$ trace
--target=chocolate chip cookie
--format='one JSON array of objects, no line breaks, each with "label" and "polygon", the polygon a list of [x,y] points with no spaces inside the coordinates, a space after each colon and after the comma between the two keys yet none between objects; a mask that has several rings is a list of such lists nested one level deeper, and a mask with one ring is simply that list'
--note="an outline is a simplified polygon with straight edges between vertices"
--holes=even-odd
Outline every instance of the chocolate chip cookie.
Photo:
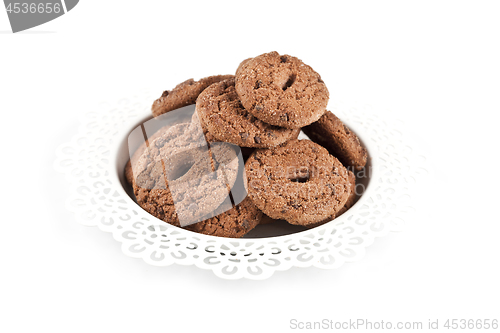
[{"label": "chocolate chip cookie", "polygon": [[299,128],[312,123],[319,119],[325,112],[329,97],[328,89],[318,73],[295,57],[287,55],[280,55],[276,52],[270,52],[251,59],[242,64],[235,78],[236,80],[235,88],[243,106],[253,115],[266,123],[287,128]]},{"label": "chocolate chip cookie", "polygon": [[215,145],[209,149],[204,138],[201,128],[192,123],[184,123],[171,126],[154,140],[149,140],[149,144],[137,161],[133,158],[131,163],[133,188],[138,204],[152,215],[166,222],[180,226],[203,220],[212,217],[215,210],[225,204],[227,209],[232,208],[228,190],[234,185],[238,171],[239,161],[234,150],[228,145]]},{"label": "chocolate chip cookie", "polygon": [[248,179],[248,193],[255,205],[271,218],[287,220],[290,224],[307,225],[321,221],[337,212],[346,202],[350,193],[350,185],[346,168],[324,148],[310,140],[291,140],[279,146],[269,149],[257,149],[244,165]]},{"label": "chocolate chip cookie", "polygon": [[202,91],[212,84],[226,79],[233,78],[233,75],[217,75],[203,78],[198,81],[194,81],[193,79],[189,79],[179,84],[171,91],[167,90],[162,93],[161,97],[155,100],[152,106],[152,112],[155,117],[170,111],[195,103],[197,98]]},{"label": "chocolate chip cookie", "polygon": [[342,121],[331,112],[327,111],[318,121],[302,129],[305,134],[313,141],[327,148],[330,153],[336,157],[347,167],[351,167],[357,170],[362,170],[367,161],[367,151],[361,144],[358,137],[346,126],[342,122]]},{"label": "chocolate chip cookie", "polygon": [[258,119],[251,114],[242,106],[235,89],[235,83],[234,79],[229,79],[214,84],[203,91],[199,96],[196,103],[196,111],[204,127],[217,139],[224,142],[229,142],[244,147],[266,148],[276,146],[298,135],[300,129],[289,129],[270,125]]}]

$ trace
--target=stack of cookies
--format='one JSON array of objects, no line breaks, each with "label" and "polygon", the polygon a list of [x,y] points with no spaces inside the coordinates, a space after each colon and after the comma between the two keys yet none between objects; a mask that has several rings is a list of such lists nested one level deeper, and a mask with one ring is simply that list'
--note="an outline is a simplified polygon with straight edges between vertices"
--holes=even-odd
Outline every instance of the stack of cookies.
[{"label": "stack of cookies", "polygon": [[[174,204],[180,202],[176,197],[181,197],[188,213],[207,218],[184,228],[200,233],[225,237],[242,237],[260,223],[268,223],[277,220],[285,220],[291,224],[312,227],[331,221],[352,206],[356,200],[354,171],[363,169],[367,160],[367,153],[356,136],[331,112],[326,110],[329,97],[328,90],[320,75],[296,57],[270,52],[243,61],[237,69],[235,75],[219,75],[195,81],[191,79],[180,84],[171,91],[165,91],[160,98],[153,103],[152,112],[157,117],[191,104],[196,104],[196,111],[190,123],[179,124],[159,131],[150,137],[146,143],[135,152],[125,171],[128,182],[133,186],[134,194],[139,205],[151,214],[168,223],[180,226],[180,213]],[[169,190],[167,179],[161,183],[153,175],[165,173],[168,167],[158,162],[166,151],[177,151],[182,142],[176,133],[183,137],[188,136],[190,144],[204,139],[212,150],[216,142],[224,142],[239,146],[245,159],[243,175],[247,197],[227,208],[228,201],[214,191],[209,204],[227,207],[208,211],[202,209],[203,205],[191,198],[186,191],[179,194]],[[191,163],[183,178],[203,169],[201,159]],[[219,163],[220,159],[213,150],[210,155],[211,161],[204,164],[213,166]],[[230,172],[226,184],[220,184],[221,192],[224,187],[230,188],[236,183]],[[297,140],[301,130],[312,140]],[[222,149],[218,154],[231,154]],[[149,178],[140,177],[147,173]]]}]

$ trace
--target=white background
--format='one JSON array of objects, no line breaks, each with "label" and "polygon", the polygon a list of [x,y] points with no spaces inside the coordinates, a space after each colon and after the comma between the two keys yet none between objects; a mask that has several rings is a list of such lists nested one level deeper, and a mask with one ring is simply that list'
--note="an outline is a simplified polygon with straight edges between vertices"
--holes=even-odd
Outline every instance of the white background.
[{"label": "white background", "polygon": [[[289,331],[291,318],[301,321],[365,319],[376,321],[430,320],[500,318],[499,287],[500,220],[498,206],[498,123],[500,108],[500,3],[496,1],[351,1],[339,2],[291,1],[213,2],[84,0],[65,16],[23,33],[12,35],[5,10],[0,10],[0,110],[3,117],[1,131],[2,219],[0,235],[0,332],[78,332]],[[233,73],[240,60],[273,50],[298,56],[321,74],[330,91],[331,99],[371,104],[382,110],[390,110],[406,122],[433,159],[436,176],[427,186],[431,197],[405,231],[376,240],[362,260],[334,270],[296,269],[277,273],[266,281],[222,281],[211,272],[185,266],[153,267],[121,254],[120,244],[98,229],[79,226],[62,205],[68,192],[66,180],[52,169],[56,146],[68,140],[78,127],[77,116],[103,100],[127,96],[138,89],[151,88],[161,92],[188,78]]]}]

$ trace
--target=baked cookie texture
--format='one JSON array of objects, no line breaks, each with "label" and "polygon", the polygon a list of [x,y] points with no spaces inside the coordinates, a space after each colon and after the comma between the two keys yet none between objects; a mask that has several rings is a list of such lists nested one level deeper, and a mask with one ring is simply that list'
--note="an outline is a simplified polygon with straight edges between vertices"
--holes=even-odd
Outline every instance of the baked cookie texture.
[{"label": "baked cookie texture", "polygon": [[274,219],[284,219],[290,223],[304,226],[321,221],[339,211],[346,202],[350,193],[350,187],[347,169],[323,147],[309,140],[291,140],[279,146],[269,149],[257,149],[244,165],[248,179],[248,194],[257,207],[270,217]]},{"label": "baked cookie texture", "polygon": [[195,104],[197,98],[202,91],[212,84],[224,80],[235,77],[232,75],[218,75],[214,76],[210,76],[196,81],[189,79],[179,84],[173,89],[171,91],[167,90],[162,93],[161,97],[154,101],[152,108],[152,112],[155,117],[168,112],[188,105]]},{"label": "baked cookie texture", "polygon": [[221,214],[197,223],[187,226],[186,229],[203,234],[222,237],[239,238],[243,236],[258,225],[261,219],[263,214],[252,202],[248,196],[239,204]]},{"label": "baked cookie texture", "polygon": [[153,142],[157,138],[163,134],[171,125],[166,125],[161,128],[157,131],[150,137],[148,138],[139,146],[125,166],[125,173],[124,171],[125,178],[128,184],[131,185],[133,184],[133,178],[132,163],[136,164],[139,158],[144,152],[147,148],[150,142]]},{"label": "baked cookie texture", "polygon": [[341,215],[353,206],[357,199],[356,186],[356,179],[355,174],[351,171],[349,169],[348,173],[348,177],[350,186],[350,193],[347,200],[345,204],[337,213],[335,217],[337,217]]},{"label": "baked cookie texture", "polygon": [[277,126],[296,129],[310,124],[316,121],[324,114],[329,98],[328,89],[317,72],[297,58],[289,55],[280,55],[276,52],[269,52],[245,61],[237,71],[235,88],[244,108],[253,115],[264,122]]},{"label": "baked cookie texture", "polygon": [[[230,209],[229,189],[234,185],[238,171],[239,161],[234,150],[226,145],[216,145],[209,150],[200,127],[192,123],[183,123],[171,127],[164,131],[154,140],[149,139],[149,145],[137,159],[132,158],[131,165],[131,174],[126,178],[131,178],[135,197],[140,206],[154,216],[168,223],[179,226],[184,224],[202,220],[213,216],[214,211],[222,205],[226,205],[224,209]],[[221,165],[225,167],[216,168]]]},{"label": "baked cookie texture", "polygon": [[203,127],[218,140],[235,144],[242,147],[267,148],[276,146],[294,137],[298,137],[299,129],[289,129],[268,124],[255,117],[243,107],[236,92],[234,79],[228,79],[211,85],[200,94],[196,103],[196,110]]},{"label": "baked cookie texture", "polygon": [[302,129],[305,134],[313,141],[327,148],[330,153],[335,156],[347,167],[353,168],[359,171],[366,165],[367,159],[367,151],[361,144],[356,134],[343,124],[341,120],[331,112],[327,111],[318,121],[307,126]]},{"label": "baked cookie texture", "polygon": [[356,188],[356,179],[355,174],[351,171],[349,169],[348,174],[348,178],[350,189],[350,193],[346,202],[338,212],[328,217],[322,221],[313,224],[307,225],[307,228],[313,228],[329,222],[337,217],[338,217],[344,213],[350,208],[353,206],[357,199]]},{"label": "baked cookie texture", "polygon": [[239,75],[238,74],[242,68],[244,68],[248,62],[252,59],[254,58],[248,58],[244,60],[239,64],[239,65],[235,73],[235,75]]}]

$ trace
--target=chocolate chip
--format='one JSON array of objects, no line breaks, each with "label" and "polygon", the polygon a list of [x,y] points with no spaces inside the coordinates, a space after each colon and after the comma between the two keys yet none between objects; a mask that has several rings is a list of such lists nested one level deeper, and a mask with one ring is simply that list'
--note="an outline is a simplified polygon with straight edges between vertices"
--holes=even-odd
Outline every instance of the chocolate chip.
[{"label": "chocolate chip", "polygon": [[293,202],[292,200],[290,204],[293,208],[298,209],[300,207],[300,203],[298,201],[293,200]]},{"label": "chocolate chip", "polygon": [[273,132],[267,131],[266,134],[267,136],[272,138],[276,138],[276,136]]},{"label": "chocolate chip", "polygon": [[261,140],[259,136],[255,136],[254,139],[254,141],[258,144],[262,143],[261,142]]},{"label": "chocolate chip", "polygon": [[195,83],[194,79],[190,78],[192,79],[189,79],[179,84],[178,87],[185,86],[185,85],[189,85],[189,86],[194,84]]},{"label": "chocolate chip", "polygon": [[242,139],[242,140],[246,140],[248,138],[249,134],[245,132],[243,132],[239,133],[239,134]]},{"label": "chocolate chip", "polygon": [[256,106],[255,104],[255,109],[256,111],[260,111],[263,110],[263,106],[259,104],[257,104]]},{"label": "chocolate chip", "polygon": [[247,219],[243,219],[242,223],[242,227],[245,229],[248,229],[249,225],[249,221]]},{"label": "chocolate chip", "polygon": [[283,56],[280,57],[281,63],[285,63],[287,61],[287,57],[283,55]]},{"label": "chocolate chip", "polygon": [[255,89],[259,89],[262,85],[262,80],[258,80],[255,85],[254,88]]},{"label": "chocolate chip", "polygon": [[280,116],[280,120],[282,121],[286,121],[286,123],[289,119],[288,115],[286,112],[285,114]]},{"label": "chocolate chip", "polygon": [[167,97],[168,96],[170,92],[167,90],[168,91],[164,91],[161,96],[162,97]]}]

